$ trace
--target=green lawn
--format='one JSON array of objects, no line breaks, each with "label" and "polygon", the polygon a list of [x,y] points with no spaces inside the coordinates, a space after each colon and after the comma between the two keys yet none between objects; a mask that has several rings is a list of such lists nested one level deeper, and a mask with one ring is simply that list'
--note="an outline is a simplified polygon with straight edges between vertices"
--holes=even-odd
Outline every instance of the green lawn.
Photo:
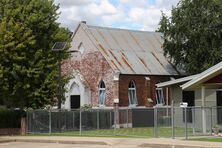
[{"label": "green lawn", "polygon": [[[50,135],[57,136],[97,136],[121,137],[142,137],[149,138],[154,137],[154,128],[152,127],[148,127],[144,128],[128,128],[110,129],[102,129],[96,130],[98,129],[90,130],[82,130],[81,135],[79,131],[68,131],[58,132],[54,132]],[[158,137],[171,137],[172,135],[172,131],[171,127],[159,127],[157,133]],[[175,128],[175,136],[180,137],[184,137],[185,135],[184,128]],[[191,134],[191,129],[188,129],[188,133]],[[47,134],[33,134],[36,135],[49,135]],[[31,135],[33,135],[32,133]]]},{"label": "green lawn", "polygon": [[213,138],[209,137],[211,138],[194,138],[189,140],[201,141],[214,142],[222,142],[222,137],[211,137]]}]

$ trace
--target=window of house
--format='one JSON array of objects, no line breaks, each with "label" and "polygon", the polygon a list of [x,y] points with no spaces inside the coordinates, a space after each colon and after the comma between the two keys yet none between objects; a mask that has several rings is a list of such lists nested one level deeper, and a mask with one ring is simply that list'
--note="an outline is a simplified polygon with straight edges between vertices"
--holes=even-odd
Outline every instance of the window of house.
[{"label": "window of house", "polygon": [[105,103],[105,98],[106,92],[105,83],[102,81],[101,80],[99,87],[99,105],[104,105]]},{"label": "window of house", "polygon": [[163,89],[161,88],[156,88],[156,99],[157,105],[163,105],[164,103],[164,98]]},{"label": "window of house", "polygon": [[82,42],[81,42],[78,47],[79,52],[82,54],[84,51],[84,47]]},{"label": "window of house", "polygon": [[137,102],[136,91],[136,87],[134,81],[130,81],[128,88],[128,92],[129,104],[130,106],[134,106],[138,104]]}]

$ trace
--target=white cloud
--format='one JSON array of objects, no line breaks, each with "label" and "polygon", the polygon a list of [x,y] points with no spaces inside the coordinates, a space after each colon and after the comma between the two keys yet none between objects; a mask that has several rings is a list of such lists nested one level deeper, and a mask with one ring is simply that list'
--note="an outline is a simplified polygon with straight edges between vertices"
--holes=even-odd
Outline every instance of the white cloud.
[{"label": "white cloud", "polygon": [[117,9],[110,3],[107,1],[102,1],[100,5],[99,4],[99,9],[105,14],[113,14],[117,13]]},{"label": "white cloud", "polygon": [[55,3],[59,4],[57,3],[59,3],[61,7],[66,7],[79,6],[83,6],[88,4],[92,2],[95,2],[95,0],[55,0]]},{"label": "white cloud", "polygon": [[175,7],[176,5],[179,1],[180,0],[156,0],[156,6],[160,8],[171,9],[173,4]]},{"label": "white cloud", "polygon": [[141,8],[132,8],[129,12],[129,16],[132,21],[137,22],[139,21],[140,23],[141,19],[142,21],[145,16],[145,9]]},{"label": "white cloud", "polygon": [[61,15],[58,21],[64,26],[69,27],[72,31],[77,22],[84,20],[87,21],[87,24],[95,25],[100,26],[111,26],[120,27],[124,26],[131,29],[136,29],[132,26],[141,26],[138,28],[137,29],[154,31],[157,27],[160,19],[161,14],[161,10],[168,15],[170,15],[170,10],[172,7],[172,5],[176,5],[179,0],[169,0],[171,1],[163,0],[156,0],[153,4],[149,4],[147,0],[115,0],[116,4],[111,0],[56,0],[56,4],[60,3],[60,7]]},{"label": "white cloud", "polygon": [[144,7],[148,5],[148,1],[146,0],[120,0],[120,4],[127,5],[129,5],[131,7]]},{"label": "white cloud", "polygon": [[112,15],[117,13],[117,9],[111,4],[106,0],[107,1],[102,1],[99,5],[94,3],[93,3],[89,5],[87,6],[89,7],[85,7],[86,11],[85,9],[86,13],[88,13],[90,16],[90,14],[93,15],[98,15],[96,16],[105,15]]}]

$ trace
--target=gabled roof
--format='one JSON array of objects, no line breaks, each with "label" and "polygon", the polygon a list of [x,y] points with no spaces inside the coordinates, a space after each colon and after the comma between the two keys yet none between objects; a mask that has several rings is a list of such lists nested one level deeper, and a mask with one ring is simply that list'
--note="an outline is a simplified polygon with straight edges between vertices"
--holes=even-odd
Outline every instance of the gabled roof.
[{"label": "gabled roof", "polygon": [[199,74],[195,75],[193,75],[181,78],[175,79],[161,83],[156,84],[157,87],[166,87],[172,85],[183,83],[184,83],[191,80],[196,78],[196,76],[197,78]]},{"label": "gabled roof", "polygon": [[157,87],[164,87],[177,84],[183,83],[185,83],[180,86],[182,89],[183,90],[187,90],[198,87],[201,84],[222,73],[222,62],[219,63],[206,70],[199,74],[193,75],[190,76],[177,79],[156,84]]},{"label": "gabled roof", "polygon": [[118,71],[122,74],[133,74],[156,75],[179,75],[180,73],[176,69],[166,58],[163,53],[162,46],[163,41],[161,38],[161,33],[154,32],[138,31],[121,29],[117,29],[104,27],[91,26],[84,24],[80,24],[84,29],[87,34],[106,59],[114,71]]},{"label": "gabled roof", "polygon": [[221,72],[222,74],[222,62],[219,63],[208,69],[197,75],[199,76],[197,77],[196,78],[191,80],[192,81],[189,81],[181,86],[183,90],[193,88],[197,86],[202,83],[203,83],[212,78],[220,74]]}]

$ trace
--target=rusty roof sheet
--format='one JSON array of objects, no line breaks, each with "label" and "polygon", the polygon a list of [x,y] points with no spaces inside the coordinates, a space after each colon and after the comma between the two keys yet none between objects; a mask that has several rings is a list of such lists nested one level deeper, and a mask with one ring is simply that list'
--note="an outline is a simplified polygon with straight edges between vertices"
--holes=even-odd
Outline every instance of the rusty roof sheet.
[{"label": "rusty roof sheet", "polygon": [[90,35],[95,40],[98,47],[113,69],[119,71],[123,74],[133,74],[156,75],[178,75],[180,74],[170,62],[164,57],[162,47],[163,40],[161,38],[161,33],[154,32],[138,31],[119,29],[105,27],[89,26],[88,24],[86,28],[85,28]]}]

